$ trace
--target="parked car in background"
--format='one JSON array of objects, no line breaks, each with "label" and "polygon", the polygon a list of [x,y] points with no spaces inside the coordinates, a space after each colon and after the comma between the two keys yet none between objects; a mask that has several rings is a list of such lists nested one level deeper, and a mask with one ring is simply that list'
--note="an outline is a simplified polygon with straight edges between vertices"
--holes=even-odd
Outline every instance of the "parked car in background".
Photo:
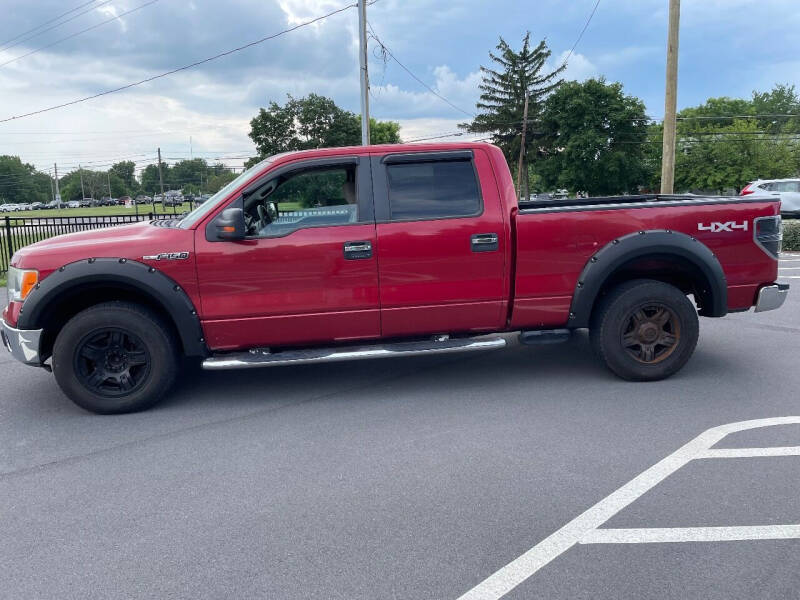
[{"label": "parked car in background", "polygon": [[40,210],[45,208],[45,204],[44,204],[40,202],[34,202],[29,205],[31,210]]},{"label": "parked car in background", "polygon": [[796,217],[800,217],[800,179],[795,178],[792,179],[757,180],[747,184],[740,192],[740,196],[757,195],[765,195],[777,197],[781,200],[781,207],[780,211],[783,216]]},{"label": "parked car in background", "polygon": [[163,206],[167,207],[180,206],[185,202],[183,196],[171,195],[173,196],[166,196],[163,201]]},{"label": "parked car in background", "polygon": [[79,201],[70,201],[66,203],[67,208],[80,208],[83,204]]},{"label": "parked car in background", "polygon": [[56,200],[52,200],[46,204],[44,208],[51,209],[56,209],[60,208],[65,204],[62,202],[60,202]]}]

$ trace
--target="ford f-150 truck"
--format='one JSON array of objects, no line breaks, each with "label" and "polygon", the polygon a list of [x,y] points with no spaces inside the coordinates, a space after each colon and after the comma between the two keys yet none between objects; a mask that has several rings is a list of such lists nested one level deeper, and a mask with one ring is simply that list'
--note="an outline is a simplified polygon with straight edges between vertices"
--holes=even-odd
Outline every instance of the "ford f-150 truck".
[{"label": "ford f-150 truck", "polygon": [[504,155],[496,146],[481,143],[396,145],[319,149],[274,155],[246,171],[206,202],[183,217],[60,236],[18,250],[8,274],[9,302],[3,313],[2,340],[19,361],[52,370],[62,391],[82,408],[99,413],[118,413],[149,408],[169,390],[186,356],[200,361],[204,369],[229,369],[436,353],[481,351],[505,346],[512,331],[526,344],[563,341],[576,329],[587,328],[598,355],[616,375],[634,381],[658,380],[674,374],[689,360],[699,336],[698,315],[718,318],[735,311],[778,309],[789,289],[775,282],[782,231],[779,202],[769,197],[631,196],[519,203]]}]

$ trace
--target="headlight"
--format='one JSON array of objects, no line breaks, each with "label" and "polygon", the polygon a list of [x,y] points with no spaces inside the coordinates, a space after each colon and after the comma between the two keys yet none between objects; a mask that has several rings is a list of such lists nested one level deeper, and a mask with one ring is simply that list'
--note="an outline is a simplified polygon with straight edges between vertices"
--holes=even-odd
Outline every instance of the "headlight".
[{"label": "headlight", "polygon": [[10,301],[22,302],[26,299],[31,290],[35,287],[38,282],[38,271],[34,270],[24,270],[13,267],[9,267],[7,275],[7,282],[8,296]]}]

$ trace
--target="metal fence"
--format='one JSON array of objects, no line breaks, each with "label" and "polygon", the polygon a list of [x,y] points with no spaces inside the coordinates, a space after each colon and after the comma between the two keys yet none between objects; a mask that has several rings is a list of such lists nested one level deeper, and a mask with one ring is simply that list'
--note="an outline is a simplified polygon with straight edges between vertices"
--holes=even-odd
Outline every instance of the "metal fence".
[{"label": "metal fence", "polygon": [[175,215],[163,214],[144,213],[137,215],[120,215],[73,217],[13,217],[7,216],[0,218],[0,278],[6,275],[11,258],[16,250],[23,247],[42,240],[68,233],[105,228],[142,221],[175,218]]}]

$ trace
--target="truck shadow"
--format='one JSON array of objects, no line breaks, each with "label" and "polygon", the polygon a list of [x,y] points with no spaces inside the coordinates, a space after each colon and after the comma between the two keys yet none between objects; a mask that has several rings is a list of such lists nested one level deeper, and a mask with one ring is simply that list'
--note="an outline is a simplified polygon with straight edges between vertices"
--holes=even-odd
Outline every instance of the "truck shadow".
[{"label": "truck shadow", "polygon": [[[583,389],[627,383],[612,375],[593,353],[586,332],[580,332],[567,342],[553,345],[527,346],[518,344],[515,336],[509,336],[510,346],[501,350],[453,355],[383,359],[211,372],[199,369],[181,380],[172,394],[162,405],[172,407],[187,404],[223,403],[233,405],[265,406],[271,403],[286,404],[332,399],[347,401],[357,396],[382,401],[390,401],[405,394],[422,394],[431,399],[438,395],[472,396],[477,390],[491,395],[500,377],[504,386],[527,387],[530,391],[529,399],[535,399],[538,389],[552,389],[564,386]],[[689,364],[671,380],[692,376],[701,369],[706,377],[732,369],[724,357],[704,352],[699,348]]]}]

